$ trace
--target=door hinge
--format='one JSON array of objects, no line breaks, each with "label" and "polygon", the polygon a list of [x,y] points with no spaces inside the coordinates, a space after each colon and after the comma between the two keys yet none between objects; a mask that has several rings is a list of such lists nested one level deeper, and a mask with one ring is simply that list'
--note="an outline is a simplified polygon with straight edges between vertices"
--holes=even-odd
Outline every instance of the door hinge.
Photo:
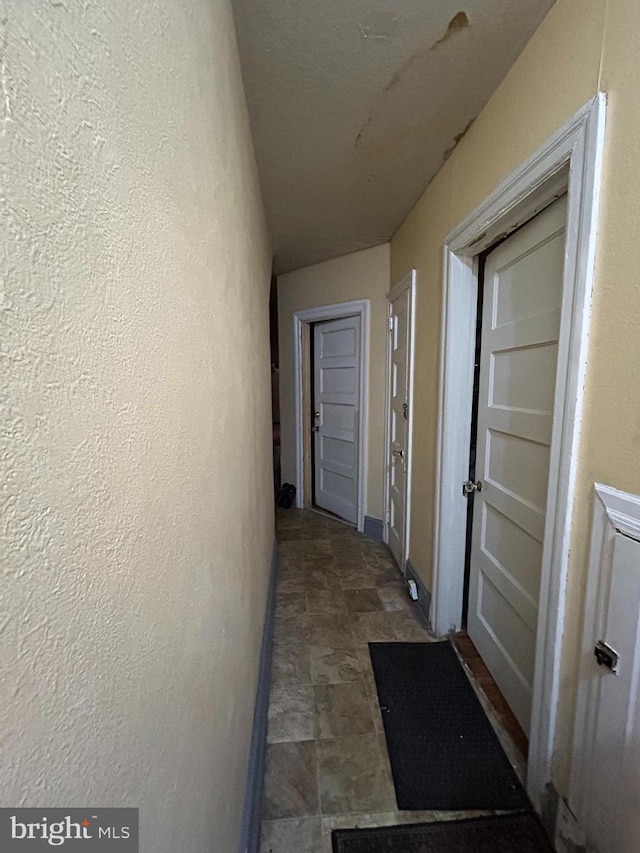
[{"label": "door hinge", "polygon": [[388,321],[388,331],[391,332],[393,331],[393,317],[391,316],[389,316]]},{"label": "door hinge", "polygon": [[408,420],[408,403],[405,402],[403,405],[403,415],[405,420]]}]

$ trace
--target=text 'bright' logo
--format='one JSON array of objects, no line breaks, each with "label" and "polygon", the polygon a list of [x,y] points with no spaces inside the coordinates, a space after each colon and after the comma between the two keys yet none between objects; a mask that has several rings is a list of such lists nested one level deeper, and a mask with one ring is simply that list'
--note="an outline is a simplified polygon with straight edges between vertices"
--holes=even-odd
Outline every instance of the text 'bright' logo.
[{"label": "text 'bright' logo", "polygon": [[21,823],[13,814],[10,818],[11,824],[11,836],[12,840],[34,839],[45,840],[52,846],[59,846],[72,839],[90,839],[94,836],[89,833],[90,821],[85,818],[81,823],[73,822],[68,815],[63,820],[49,823],[47,817],[43,816],[41,822]]}]

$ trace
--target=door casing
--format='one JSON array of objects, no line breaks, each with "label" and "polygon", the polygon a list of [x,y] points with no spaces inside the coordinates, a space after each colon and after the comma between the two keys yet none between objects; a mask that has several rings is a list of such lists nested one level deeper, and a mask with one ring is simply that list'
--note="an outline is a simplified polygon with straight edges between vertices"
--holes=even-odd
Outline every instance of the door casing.
[{"label": "door casing", "polygon": [[571,525],[591,301],[606,108],[605,94],[600,93],[514,172],[493,193],[449,234],[443,246],[443,302],[433,564],[432,622],[437,633],[444,634],[461,628],[465,553],[466,503],[460,488],[468,476],[477,300],[478,255],[498,240],[526,222],[564,192],[568,193],[567,233],[556,390],[538,620],[527,789],[535,807],[539,810],[550,774],[559,692],[560,658]]},{"label": "door casing", "polygon": [[[413,426],[415,329],[416,271],[414,268],[387,293],[387,322],[391,316],[391,304],[404,290],[409,289],[410,320],[409,327],[408,378],[407,400],[408,406],[405,487],[403,543],[401,565],[402,572],[406,574],[406,565],[410,552],[411,482],[411,471]],[[391,349],[390,336],[387,332],[386,363],[384,465],[384,508],[383,531],[384,542],[388,544],[389,534],[390,488],[390,468],[389,464],[390,440],[391,374]]]},{"label": "door casing", "polygon": [[308,380],[310,367],[308,357],[310,325],[317,322],[339,319],[356,315],[360,316],[360,376],[359,399],[358,464],[357,530],[363,533],[366,501],[368,410],[369,321],[370,307],[368,298],[295,312],[293,316],[295,417],[296,475],[296,506],[302,509],[305,505],[305,496],[310,494],[310,452],[305,453],[305,448],[309,451],[311,438],[310,423],[304,412],[311,407],[307,406],[310,384]]}]

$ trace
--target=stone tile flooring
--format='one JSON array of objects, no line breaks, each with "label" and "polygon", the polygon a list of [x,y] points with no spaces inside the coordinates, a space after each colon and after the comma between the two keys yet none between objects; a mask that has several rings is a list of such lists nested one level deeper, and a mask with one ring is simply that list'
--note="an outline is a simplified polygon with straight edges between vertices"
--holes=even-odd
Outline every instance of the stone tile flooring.
[{"label": "stone tile flooring", "polygon": [[351,527],[312,511],[286,510],[278,513],[279,567],[262,828],[261,853],[331,853],[331,829],[342,827],[371,826],[470,817],[482,812],[398,812],[367,643],[372,642],[432,642],[415,603],[408,596],[405,582],[384,544],[357,534]]}]

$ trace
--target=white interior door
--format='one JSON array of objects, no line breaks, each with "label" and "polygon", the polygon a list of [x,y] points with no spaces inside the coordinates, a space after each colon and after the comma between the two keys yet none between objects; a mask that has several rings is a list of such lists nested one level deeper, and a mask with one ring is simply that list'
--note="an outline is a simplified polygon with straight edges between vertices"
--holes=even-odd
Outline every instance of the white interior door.
[{"label": "white interior door", "polygon": [[360,316],[354,316],[319,323],[314,326],[314,376],[315,492],[314,496],[316,505],[327,510],[352,523],[357,523],[358,505],[359,422],[360,354]]},{"label": "white interior door", "polygon": [[474,503],[467,631],[525,732],[529,733],[533,687],[540,579],[554,406],[565,244],[566,196],[557,201],[495,249],[486,259],[482,325],[476,467],[476,476],[483,488],[474,494]]},{"label": "white interior door", "polygon": [[388,374],[388,414],[386,459],[387,469],[387,543],[399,567],[404,571],[407,499],[409,379],[411,348],[411,289],[408,285],[389,295]]}]

